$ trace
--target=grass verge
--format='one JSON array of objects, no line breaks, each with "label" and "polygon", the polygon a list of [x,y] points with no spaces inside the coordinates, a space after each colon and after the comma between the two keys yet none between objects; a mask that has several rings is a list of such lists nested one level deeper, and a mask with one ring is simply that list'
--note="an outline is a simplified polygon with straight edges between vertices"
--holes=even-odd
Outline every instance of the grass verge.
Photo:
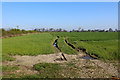
[{"label": "grass verge", "polygon": [[67,42],[66,44],[63,38],[64,37],[60,37],[58,40],[58,46],[60,50],[64,53],[69,54],[77,54],[77,50],[76,52],[74,49],[67,45]]}]

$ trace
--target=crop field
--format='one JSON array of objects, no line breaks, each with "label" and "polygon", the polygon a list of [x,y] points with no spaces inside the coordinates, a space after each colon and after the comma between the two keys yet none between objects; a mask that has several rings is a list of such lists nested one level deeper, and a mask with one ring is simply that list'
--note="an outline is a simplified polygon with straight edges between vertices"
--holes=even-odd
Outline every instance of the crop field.
[{"label": "crop field", "polygon": [[46,54],[55,53],[55,49],[54,48],[53,43],[56,38],[56,36],[60,36],[57,43],[58,43],[58,46],[63,53],[70,54],[77,54],[77,51],[76,51],[66,44],[63,37],[65,36],[68,42],[75,46],[78,49],[86,49],[87,54],[97,55],[100,59],[109,60],[117,60],[120,55],[119,53],[118,55],[118,33],[116,32],[56,32],[53,32],[49,33],[42,33],[27,35],[15,37],[6,38],[2,39],[2,49],[3,61],[6,60],[13,60],[13,58],[8,57],[11,55],[31,55]]},{"label": "crop field", "polygon": [[52,43],[54,41],[55,37],[54,37],[48,33],[41,33],[39,34],[34,34],[21,36],[15,37],[6,38],[2,39],[2,51],[3,59],[2,57],[3,62],[5,60],[13,60],[13,58],[10,58],[9,55],[34,55],[43,54],[47,54],[54,53],[54,51]]},{"label": "crop field", "polygon": [[[120,55],[118,52],[118,33],[116,32],[41,32],[43,33],[38,33],[20,36],[4,38],[2,40],[2,59],[3,63],[2,67],[3,71],[3,78],[28,78],[28,79],[29,80],[29,78],[61,78],[67,78],[71,76],[74,77],[89,77],[90,74],[92,78],[97,76],[98,77],[103,77],[105,78],[107,73],[111,74],[110,76],[111,78],[111,75],[117,75],[117,73],[112,71],[112,68],[115,72],[119,68],[114,68],[119,64],[117,64],[119,57],[120,59]],[[62,53],[66,54],[65,57],[69,55],[74,57],[79,54],[81,53],[75,50],[77,49],[81,50],[84,49],[86,54],[93,55],[97,57],[97,61],[96,59],[90,60],[83,59],[83,57],[81,57],[77,60],[72,58],[72,57],[67,58],[68,60],[71,58],[71,61],[65,62],[59,59],[57,55],[62,52]],[[58,48],[54,46],[54,44],[57,39],[57,44]],[[110,65],[109,61],[113,62],[114,60],[113,66],[110,66]],[[75,48],[74,50],[68,43],[72,44]],[[57,58],[61,63],[54,62]],[[89,73],[89,69],[90,70],[94,72],[94,74]],[[111,67],[110,68],[109,70],[106,66],[107,66]],[[102,72],[103,70],[104,68],[104,72]],[[20,56],[15,56],[18,55]],[[100,72],[99,74],[97,73]]]},{"label": "crop field", "polygon": [[63,38],[64,37],[60,37],[58,40],[58,46],[63,53],[72,54],[77,54],[77,51],[76,51],[66,44]]},{"label": "crop field", "polygon": [[81,49],[86,49],[87,54],[93,55],[97,55],[100,59],[109,60],[117,60],[120,56],[120,54],[118,54],[118,33],[116,32],[80,32],[82,33],[76,32],[64,32],[62,33],[50,33],[54,36],[65,36],[67,38],[68,42],[69,42],[75,46],[76,48]]},{"label": "crop field", "polygon": [[118,40],[118,32],[56,32],[58,33],[54,32],[56,33],[50,33],[54,36],[65,36],[71,39],[70,40],[70,41],[75,40],[95,40],[93,41],[97,40],[99,41],[102,40]]}]

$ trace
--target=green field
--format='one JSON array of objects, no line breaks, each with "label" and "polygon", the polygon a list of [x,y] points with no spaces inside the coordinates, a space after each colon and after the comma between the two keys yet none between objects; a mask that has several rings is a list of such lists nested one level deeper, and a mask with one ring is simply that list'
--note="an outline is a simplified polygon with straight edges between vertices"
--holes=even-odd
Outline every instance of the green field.
[{"label": "green field", "polygon": [[77,49],[86,49],[87,54],[96,55],[101,59],[108,60],[115,60],[119,58],[120,56],[120,54],[118,54],[118,33],[116,32],[66,32],[68,33],[64,32],[62,33],[50,33],[54,36],[63,36],[67,37],[68,42],[69,42],[74,45]]},{"label": "green field", "polygon": [[34,55],[43,54],[47,54],[54,53],[54,49],[52,44],[55,38],[56,37],[54,37],[48,33],[39,33],[41,34],[37,33],[39,34],[34,34],[21,36],[15,37],[6,38],[2,39],[2,49],[3,61],[6,60],[11,60],[14,58],[11,58],[7,55]]},{"label": "green field", "polygon": [[63,37],[60,37],[58,40],[58,46],[63,53],[72,54],[77,54],[77,51],[76,51],[66,44]]},{"label": "green field", "polygon": [[70,41],[75,40],[93,40],[93,41],[97,40],[101,41],[102,40],[118,40],[118,32],[52,32],[54,33],[50,33],[54,36],[65,36],[71,39],[70,40]]},{"label": "green field", "polygon": [[[16,60],[10,56],[15,55],[26,55],[35,56],[41,54],[47,54],[56,53],[56,49],[53,45],[53,44],[56,39],[58,35],[59,37],[57,41],[58,48],[62,51],[61,52],[68,54],[78,54],[78,52],[67,44],[65,41],[64,37],[66,37],[67,42],[71,43],[73,45],[78,49],[85,49],[87,54],[97,56],[99,60],[105,61],[107,62],[108,60],[112,62],[114,61],[115,63],[117,62],[120,57],[120,55],[118,52],[118,33],[116,32],[70,32],[42,32],[44,33],[40,33],[27,35],[13,37],[3,38],[2,41],[2,60],[4,64],[4,61],[7,61]],[[76,67],[74,61],[73,62],[73,63],[61,64],[53,63],[40,63],[33,65],[32,70],[35,70],[39,72],[39,74],[33,74],[27,75],[28,72],[27,71],[25,75],[19,76],[23,73],[17,73],[14,71],[20,70],[27,69],[22,66],[10,65],[3,65],[2,67],[4,76],[2,77],[7,78],[16,78],[14,77],[27,78],[28,80],[31,78],[59,78],[64,77],[63,73],[67,73],[64,75],[71,76],[80,76],[80,74],[76,73],[78,71],[82,69],[84,67],[78,68],[76,70]],[[95,66],[90,66],[87,62],[83,64],[81,62],[81,65],[87,64],[86,65],[86,70],[89,68],[95,69]],[[60,50],[57,50],[57,54],[59,51]],[[97,69],[100,67],[96,68]],[[82,61],[78,61],[80,62]],[[79,63],[78,65],[80,65]],[[114,64],[116,65],[118,64]],[[22,67],[24,68],[21,68]]]},{"label": "green field", "polygon": [[[49,32],[47,33],[42,33],[27,35],[15,37],[11,37],[2,39],[2,49],[3,61],[6,60],[13,60],[13,58],[10,58],[9,54],[10,55],[31,55],[46,54],[55,53],[55,49],[54,48],[53,43],[56,38],[56,36],[60,36],[57,43],[58,43],[58,46],[63,53],[72,54],[76,54],[77,52],[65,43],[64,38],[62,38],[65,36],[68,42],[72,44],[78,49],[86,49],[87,54],[97,55],[98,57],[98,58],[106,60],[117,60],[120,55],[119,53],[118,55],[118,33],[116,32],[53,32],[49,33]],[[63,37],[61,37],[62,35]]]}]

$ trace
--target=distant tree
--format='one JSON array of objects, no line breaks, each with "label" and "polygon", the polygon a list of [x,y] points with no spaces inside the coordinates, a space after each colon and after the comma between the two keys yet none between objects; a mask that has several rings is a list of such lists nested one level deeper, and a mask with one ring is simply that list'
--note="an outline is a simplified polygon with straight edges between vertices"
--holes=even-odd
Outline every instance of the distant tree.
[{"label": "distant tree", "polygon": [[60,28],[59,27],[58,32],[61,32],[63,30]]},{"label": "distant tree", "polygon": [[109,32],[113,32],[112,28],[109,28]]},{"label": "distant tree", "polygon": [[44,32],[45,30],[45,28],[40,29]]},{"label": "distant tree", "polygon": [[67,32],[68,31],[64,29],[63,32]]},{"label": "distant tree", "polygon": [[91,32],[90,28],[89,30],[88,28],[88,32]]},{"label": "distant tree", "polygon": [[55,29],[55,32],[58,32],[58,29]]},{"label": "distant tree", "polygon": [[48,32],[50,30],[46,29],[45,32]]},{"label": "distant tree", "polygon": [[8,31],[20,31],[20,29],[11,29]]},{"label": "distant tree", "polygon": [[119,30],[115,29],[115,33],[116,32]]},{"label": "distant tree", "polygon": [[37,31],[37,29],[34,29],[34,31]]},{"label": "distant tree", "polygon": [[107,32],[109,32],[109,30],[104,31]]},{"label": "distant tree", "polygon": [[17,30],[19,27],[20,26],[17,26]]},{"label": "distant tree", "polygon": [[42,30],[42,28],[39,28],[38,31],[41,32]]},{"label": "distant tree", "polygon": [[55,29],[51,28],[48,30],[52,32],[52,31]]},{"label": "distant tree", "polygon": [[5,31],[4,27],[3,29],[2,27],[2,32]]},{"label": "distant tree", "polygon": [[120,32],[119,28],[117,31],[118,32]]},{"label": "distant tree", "polygon": [[72,31],[73,32],[75,32],[74,28]]},{"label": "distant tree", "polygon": [[99,32],[104,32],[106,30],[99,30]]},{"label": "distant tree", "polygon": [[84,32],[84,29],[82,29],[81,32]]},{"label": "distant tree", "polygon": [[23,32],[26,30],[22,29],[22,33]]},{"label": "distant tree", "polygon": [[104,28],[102,31],[103,32],[105,32]]}]

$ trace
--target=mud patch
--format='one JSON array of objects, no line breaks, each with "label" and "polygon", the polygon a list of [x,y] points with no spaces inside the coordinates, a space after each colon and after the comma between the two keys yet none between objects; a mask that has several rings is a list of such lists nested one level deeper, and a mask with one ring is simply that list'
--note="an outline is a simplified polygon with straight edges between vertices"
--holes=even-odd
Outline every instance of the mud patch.
[{"label": "mud patch", "polygon": [[[10,61],[2,64],[5,65],[11,66],[15,65],[13,66],[18,66],[19,68],[20,69],[13,71],[15,72],[11,72],[19,76],[30,75],[38,75],[40,74],[39,71],[34,70],[33,67],[35,64],[44,63],[60,63],[61,67],[62,65],[62,71],[61,69],[60,73],[64,78],[70,78],[68,77],[75,78],[111,78],[113,76],[117,77],[118,73],[118,71],[116,70],[118,70],[117,66],[114,66],[114,63],[104,62],[99,60],[91,59],[83,59],[82,56],[84,55],[80,54],[76,55],[72,55],[64,54],[65,57],[66,55],[67,61],[61,58],[64,56],[60,55],[63,53],[58,53],[54,54],[43,55],[33,56],[11,56],[17,59],[14,61]],[[3,75],[6,74],[5,72]]]},{"label": "mud patch", "polygon": [[84,55],[78,55],[80,54],[76,55],[72,55],[64,54],[64,55],[67,60],[66,61],[62,55],[64,53],[59,52],[61,53],[52,54],[44,55],[30,56],[23,56],[15,55],[17,56],[12,56],[12,57],[17,59],[14,61],[10,61],[6,63],[9,65],[18,65],[27,66],[31,66],[31,67],[36,64],[41,63],[60,63],[69,62],[74,59],[75,60],[79,58],[77,57],[81,57]]},{"label": "mud patch", "polygon": [[89,55],[86,53],[86,49],[80,48],[79,49],[75,48],[72,44],[68,43],[68,42],[64,36],[64,38],[65,42],[71,47],[76,50],[79,54],[83,54],[84,56],[81,58],[86,59],[97,59],[97,57],[93,55]]},{"label": "mud patch", "polygon": [[[65,66],[68,71],[69,71],[66,75],[64,72],[64,74],[66,77],[71,76],[69,77],[76,78],[74,77],[79,78],[112,78],[112,76],[114,76],[118,77],[118,75],[117,66],[116,68],[113,64],[115,63],[104,62],[99,60],[92,60],[84,59],[80,59],[75,61],[70,62],[70,65],[66,66]],[[74,75],[70,75],[72,74],[69,72],[73,71],[74,73]]]},{"label": "mud patch", "polygon": [[56,47],[59,51],[60,53],[61,51],[57,44],[57,41],[59,38],[59,36],[57,36],[57,39],[56,38],[53,44],[55,48]]}]

